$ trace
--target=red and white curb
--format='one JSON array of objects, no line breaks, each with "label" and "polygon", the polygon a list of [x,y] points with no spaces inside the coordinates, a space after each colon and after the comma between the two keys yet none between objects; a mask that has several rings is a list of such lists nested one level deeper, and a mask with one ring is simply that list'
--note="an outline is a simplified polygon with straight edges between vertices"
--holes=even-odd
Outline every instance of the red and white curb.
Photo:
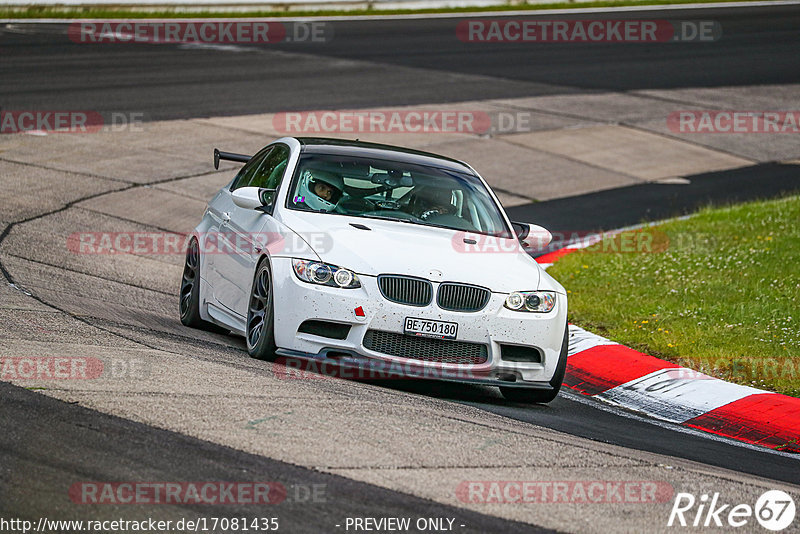
[{"label": "red and white curb", "polygon": [[[582,394],[665,421],[744,442],[786,452],[800,453],[800,399],[728,382],[637,351],[587,331],[575,325],[570,325],[569,351],[564,386]],[[536,260],[543,266],[549,266],[561,257],[583,246],[573,246],[541,256]]]}]

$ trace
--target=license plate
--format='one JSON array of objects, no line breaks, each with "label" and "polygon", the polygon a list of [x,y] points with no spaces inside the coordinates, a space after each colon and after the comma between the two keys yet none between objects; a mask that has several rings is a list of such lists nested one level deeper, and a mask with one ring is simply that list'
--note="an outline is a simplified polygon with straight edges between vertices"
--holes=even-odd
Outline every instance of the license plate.
[{"label": "license plate", "polygon": [[404,333],[419,336],[443,339],[455,339],[457,335],[458,323],[407,317],[404,322]]}]

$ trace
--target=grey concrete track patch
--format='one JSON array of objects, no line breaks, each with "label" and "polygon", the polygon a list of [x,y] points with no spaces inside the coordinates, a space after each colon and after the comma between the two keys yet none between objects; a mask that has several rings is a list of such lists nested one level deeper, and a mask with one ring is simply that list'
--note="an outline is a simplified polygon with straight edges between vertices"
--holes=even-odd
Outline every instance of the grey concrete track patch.
[{"label": "grey concrete track patch", "polygon": [[[176,306],[173,296],[120,282],[105,280],[88,275],[13,257],[3,257],[3,263],[9,271],[19,273],[20,284],[47,302],[56,303],[66,311],[75,314],[126,322],[141,326],[156,326],[171,332],[179,327],[173,323]],[[176,269],[176,288],[179,281],[180,270]]]},{"label": "grey concrete track patch", "polygon": [[[0,145],[0,158],[61,171],[91,175],[124,182],[142,184],[205,173],[210,170],[211,148],[215,143],[225,144],[234,141],[244,147],[253,150],[266,144],[269,136],[233,132],[205,125],[197,121],[170,121],[165,123],[141,123],[130,130],[115,132],[104,131],[84,134],[52,134],[45,136],[20,135],[4,136]],[[232,164],[225,164],[226,168],[233,168]],[[191,136],[186,135],[187,130],[192,132]]]},{"label": "grey concrete track patch", "polygon": [[56,310],[50,309],[24,310],[2,308],[0,312],[0,319],[5,325],[0,342],[4,356],[11,356],[6,350],[10,343],[20,343],[26,346],[39,343],[38,347],[29,351],[26,356],[52,356],[61,354],[59,346],[63,343],[80,342],[84,345],[83,355],[92,354],[99,347],[105,346],[122,348],[127,347],[136,347],[136,344],[104,331]]},{"label": "grey concrete track patch", "polygon": [[499,193],[501,202],[507,207],[525,204],[526,199],[544,200],[624,186],[643,182],[637,178],[542,151],[517,144],[515,134],[490,139],[439,145],[436,149],[446,155],[468,161],[490,184],[501,189]]},{"label": "grey concrete track patch", "polygon": [[189,232],[202,217],[206,202],[191,198],[168,191],[152,188],[137,188],[106,195],[102,198],[78,203],[79,207],[120,218],[129,221],[173,232]]},{"label": "grey concrete track patch", "polygon": [[[227,167],[218,171],[208,173],[177,180],[158,183],[153,188],[166,190],[205,203],[224,185],[230,181],[232,174],[230,167]],[[234,145],[237,150],[245,150],[246,153],[253,153],[258,149],[250,150],[238,143]],[[221,144],[214,145],[224,150],[228,148]],[[203,154],[207,157],[210,154]]]},{"label": "grey concrete track patch", "polygon": [[595,92],[577,95],[551,95],[495,101],[500,104],[577,121],[584,121],[574,126],[589,126],[593,124],[627,125],[671,138],[678,139],[724,153],[759,162],[780,161],[794,157],[799,152],[795,134],[731,133],[680,133],[668,129],[667,119],[672,113],[689,110],[770,111],[796,111],[797,86],[793,84],[772,84],[758,86],[637,90],[626,92]]},{"label": "grey concrete track patch", "polygon": [[797,139],[798,133],[791,132],[776,134],[754,133],[681,133],[670,130],[663,119],[638,123],[637,127],[717,151],[736,155],[753,161],[762,162],[782,161],[796,157],[800,143]]},{"label": "grey concrete track patch", "polygon": [[25,290],[21,288],[13,286],[7,282],[0,284],[0,310],[13,313],[17,311],[42,311],[49,312],[54,311],[50,307],[32,298],[24,292]]},{"label": "grey concrete track patch", "polygon": [[[675,109],[676,103],[659,98],[650,97],[632,92],[597,92],[573,95],[549,95],[502,100],[496,102],[522,110],[532,111],[542,116],[558,117],[565,122],[560,128],[571,126],[584,126],[593,123],[609,123],[613,124],[628,123],[664,118]],[[666,95],[673,94],[669,91],[664,91]]]},{"label": "grey concrete track patch", "polygon": [[769,111],[797,111],[797,84],[765,84],[755,86],[700,88],[684,88],[666,91],[653,89],[636,91],[635,95],[641,95],[651,99],[663,99],[673,103],[671,110],[661,116],[650,116],[643,120],[630,121],[639,127],[724,152],[760,162],[780,161],[796,157],[800,145],[796,139],[797,133],[768,134],[762,133],[682,133],[669,130],[665,118],[671,112],[690,110],[707,111],[711,110],[764,112]]},{"label": "grey concrete track patch", "polygon": [[595,126],[554,132],[542,132],[514,134],[506,137],[510,142],[570,158],[584,163],[648,181],[745,166],[751,162],[744,159],[716,152],[685,142],[669,139],[658,135],[621,126]]},{"label": "grey concrete track patch", "polygon": [[[87,274],[108,280],[122,280],[134,286],[172,294],[179,279],[184,255],[182,247],[175,253],[161,253],[137,254],[123,252],[125,248],[119,253],[111,253],[115,233],[123,233],[128,240],[119,242],[133,249],[133,234],[164,236],[163,232],[155,231],[150,227],[76,208],[44,217],[13,228],[4,241],[3,253],[71,271]],[[110,237],[106,242],[101,239],[106,231]],[[175,247],[170,247],[166,252],[171,252]]]},{"label": "grey concrete track patch", "polygon": [[633,92],[633,94],[675,102],[679,102],[696,108],[705,109],[779,110],[796,110],[797,102],[797,84],[783,84],[767,83],[769,84],[749,85],[731,87],[727,86],[707,87],[688,87],[669,89],[644,89]]},{"label": "grey concrete track patch", "polygon": [[118,182],[87,175],[61,171],[3,160],[0,152],[0,165],[2,169],[2,186],[0,190],[0,220],[10,222],[20,221],[39,214],[63,207],[69,203],[93,194],[108,192],[125,186]]}]

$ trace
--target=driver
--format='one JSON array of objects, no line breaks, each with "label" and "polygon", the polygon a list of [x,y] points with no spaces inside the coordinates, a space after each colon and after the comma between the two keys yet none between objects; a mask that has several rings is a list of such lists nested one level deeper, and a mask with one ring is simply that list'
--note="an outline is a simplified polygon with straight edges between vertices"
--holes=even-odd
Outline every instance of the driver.
[{"label": "driver", "polygon": [[427,220],[432,217],[443,215],[454,214],[456,209],[452,202],[452,190],[429,186],[415,192],[413,201],[412,214],[423,220]]},{"label": "driver", "polygon": [[313,169],[307,169],[302,173],[298,189],[298,193],[295,203],[303,203],[310,208],[319,211],[333,211],[342,197],[344,184],[342,177],[333,173],[325,171]]}]

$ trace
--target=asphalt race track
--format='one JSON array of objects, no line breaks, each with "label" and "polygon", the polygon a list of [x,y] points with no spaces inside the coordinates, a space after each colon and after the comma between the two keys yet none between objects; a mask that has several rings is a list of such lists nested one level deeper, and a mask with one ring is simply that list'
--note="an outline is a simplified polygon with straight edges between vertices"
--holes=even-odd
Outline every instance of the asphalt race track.
[{"label": "asphalt race track", "polygon": [[[268,480],[283,483],[287,492],[286,501],[280,503],[281,528],[291,531],[314,532],[326,531],[347,516],[406,516],[457,517],[468,526],[463,532],[515,531],[538,532],[544,530],[442,505],[403,494],[238,451],[67,404],[2,383],[3,413],[10,420],[27,420],[36,422],[3,434],[3,464],[7,475],[12,469],[17,473],[24,471],[27,480],[43,479],[55,480],[86,477],[86,457],[108,458],[104,465],[94,466],[96,479],[134,480],[148,472],[158,480],[227,480],[232,472],[245,472],[248,480]],[[17,516],[35,517],[41,514],[59,514],[60,494],[48,492],[48,488],[31,485],[28,489],[46,494],[48,499],[21,498],[16,494],[3,494],[4,512],[15,511]],[[256,517],[243,503],[224,510],[228,517]],[[215,515],[214,507],[199,505],[179,511],[187,514]],[[314,502],[305,489],[325,487],[324,502]],[[7,453],[29,449],[25,454]]]},{"label": "asphalt race track", "polygon": [[[18,141],[0,135],[0,181],[13,192],[0,197],[0,269],[7,282],[0,292],[0,346],[16,354],[32,354],[63,345],[65,353],[112,357],[114,346],[127,355],[147,355],[154,363],[147,381],[130,386],[118,380],[77,392],[45,386],[45,394],[0,382],[0,515],[34,519],[43,516],[109,518],[145,511],[168,518],[196,516],[257,517],[265,514],[246,507],[175,506],[153,512],[148,508],[84,506],[78,516],[64,489],[84,480],[274,480],[289,488],[287,502],[265,512],[277,515],[288,532],[336,532],[346,517],[452,517],[465,533],[611,529],[632,518],[630,510],[584,509],[587,524],[571,522],[576,510],[560,509],[554,513],[462,506],[450,495],[436,496],[432,479],[491,478],[477,469],[498,469],[497,478],[518,476],[512,470],[535,466],[554,480],[573,478],[645,476],[668,469],[673,487],[716,489],[713,485],[758,496],[754,485],[798,488],[800,459],[719,439],[602,405],[567,391],[548,406],[526,406],[505,402],[495,389],[426,382],[318,381],[310,384],[262,382],[274,367],[248,359],[240,338],[183,329],[178,319],[176,292],[182,258],[133,260],[101,266],[105,259],[67,257],[62,238],[75,231],[122,223],[132,228],[186,231],[198,222],[204,202],[234,167],[211,173],[210,147],[219,145],[207,122],[165,123],[163,159],[151,164],[131,146],[105,142],[102,167],[94,145],[77,145],[73,157],[60,136]],[[581,98],[603,93],[636,93],[656,105],[687,89],[748,88],[773,85],[787,102],[797,98],[800,6],[785,6],[622,13],[623,18],[714,20],[723,25],[723,39],[715,43],[548,45],[462,43],[452,37],[458,17],[332,22],[334,39],[329,43],[249,45],[241,50],[163,45],[88,45],[66,41],[64,24],[0,24],[0,109],[85,109],[142,114],[151,123],[303,110],[422,105],[533,97]],[[535,221],[552,229],[608,229],[681,215],[706,204],[774,197],[800,189],[796,155],[688,176],[687,184],[644,182],[557,196],[540,202],[517,202],[508,209],[512,219]],[[419,444],[437,425],[421,422],[429,411],[451,426],[447,444],[475,447],[469,454]],[[327,498],[312,502],[292,493],[292,488],[323,484]],[[628,528],[666,524],[667,503]],[[70,180],[37,198],[26,194],[52,179],[51,172]],[[179,162],[169,151],[196,137],[202,146]],[[169,206],[147,205],[151,195],[167,193],[183,200]],[[271,138],[237,132],[251,151]],[[178,190],[185,179],[207,187],[191,194]],[[544,456],[516,460],[511,451],[516,447]],[[274,418],[282,424],[266,435],[256,428]],[[554,444],[553,452],[536,449],[537,442]]]},{"label": "asphalt race track", "polygon": [[[48,108],[56,103],[67,109],[81,109],[90,104],[93,110],[144,112],[150,120],[245,114],[302,109],[341,109],[450,102],[551,94],[570,94],[602,90],[625,91],[648,89],[797,83],[800,79],[797,63],[799,14],[796,6],[761,8],[649,11],[646,18],[675,20],[716,20],[723,26],[723,39],[697,47],[687,43],[655,44],[538,44],[533,52],[527,44],[464,43],[453,38],[459,18],[334,22],[332,42],[249,45],[240,54],[211,49],[193,49],[189,55],[171,46],[96,45],[64,42],[63,27],[29,28],[14,26],[3,34],[3,59],[0,69],[0,91],[5,109]],[[645,18],[637,14],[621,13],[618,18]]]}]

